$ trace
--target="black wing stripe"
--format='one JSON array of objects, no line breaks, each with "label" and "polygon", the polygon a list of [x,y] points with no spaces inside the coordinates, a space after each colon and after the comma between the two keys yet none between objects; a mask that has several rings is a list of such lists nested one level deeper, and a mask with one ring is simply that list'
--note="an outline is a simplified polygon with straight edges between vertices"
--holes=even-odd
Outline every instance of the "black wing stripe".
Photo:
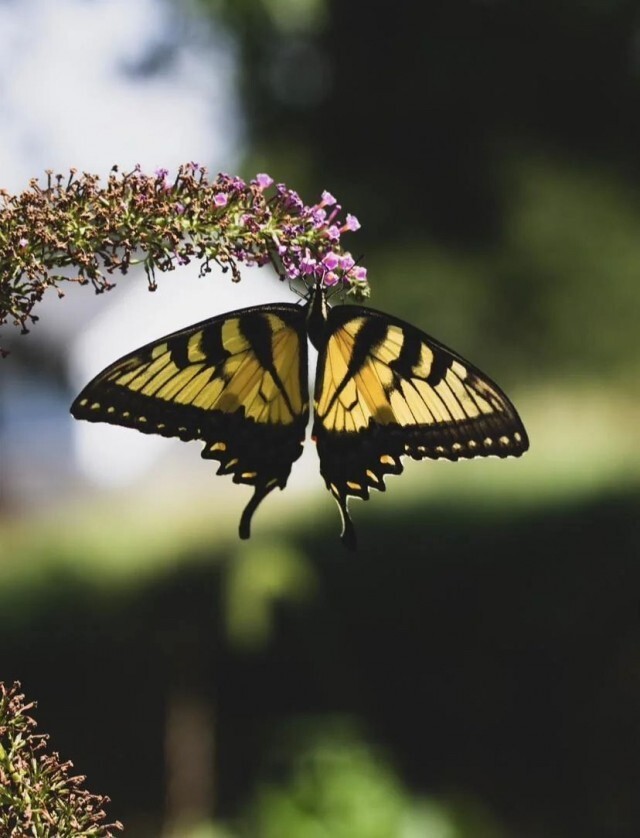
[{"label": "black wing stripe", "polygon": [[222,333],[221,329],[209,330],[204,329],[201,333],[198,343],[200,351],[204,357],[205,361],[214,366],[228,356],[222,341]]},{"label": "black wing stripe", "polygon": [[416,334],[412,333],[406,333],[404,338],[399,356],[397,360],[390,363],[391,368],[405,378],[409,378],[412,374],[413,369],[419,363],[422,347],[422,342]]},{"label": "black wing stripe", "polygon": [[426,379],[427,384],[435,388],[438,384],[442,382],[453,361],[452,357],[447,357],[443,352],[434,352],[434,356],[430,372]]},{"label": "black wing stripe", "polygon": [[379,321],[372,319],[367,319],[362,326],[356,335],[351,356],[348,365],[348,372],[345,378],[353,376],[357,371],[361,369],[371,355],[375,355],[376,348],[380,346],[386,337],[387,331],[386,325],[383,321]]},{"label": "black wing stripe", "polygon": [[240,320],[241,333],[251,344],[251,350],[263,368],[269,372],[287,406],[292,417],[296,414],[288,393],[276,368],[275,363],[273,342],[274,338],[274,333],[267,319],[257,314],[250,318]]},{"label": "black wing stripe", "polygon": [[178,369],[184,369],[190,366],[192,362],[189,356],[189,341],[181,340],[173,340],[170,346],[171,359]]}]

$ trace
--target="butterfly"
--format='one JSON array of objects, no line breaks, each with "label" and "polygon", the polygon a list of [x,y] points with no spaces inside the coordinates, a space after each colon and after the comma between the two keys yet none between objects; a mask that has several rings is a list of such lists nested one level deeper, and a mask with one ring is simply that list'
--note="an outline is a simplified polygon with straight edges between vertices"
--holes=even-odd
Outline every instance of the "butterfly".
[{"label": "butterfly", "polygon": [[371,489],[385,491],[385,475],[402,473],[402,457],[456,460],[487,456],[519,456],[529,448],[527,433],[511,401],[489,377],[453,351],[403,320],[367,307],[352,305],[330,306],[321,280],[314,282],[303,304],[275,303],[235,310],[203,321],[149,343],[112,363],[86,386],[71,405],[74,418],[135,428],[142,432],[205,442],[201,457],[218,461],[217,474],[233,475],[233,482],[252,485],[254,492],[240,519],[239,536],[249,539],[252,516],[263,499],[276,487],[285,488],[293,463],[302,453],[309,416],[307,337],[318,352],[314,393],[312,438],[317,446],[321,474],[343,517],[341,538],[347,547],[356,547],[356,534],[347,506],[350,495],[367,500]]}]

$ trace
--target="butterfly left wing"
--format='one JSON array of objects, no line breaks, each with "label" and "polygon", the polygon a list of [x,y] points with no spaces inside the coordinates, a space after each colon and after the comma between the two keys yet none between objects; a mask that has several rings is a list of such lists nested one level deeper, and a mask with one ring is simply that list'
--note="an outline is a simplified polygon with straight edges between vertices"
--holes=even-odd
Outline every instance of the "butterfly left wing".
[{"label": "butterfly left wing", "polygon": [[346,508],[349,495],[368,500],[370,488],[385,491],[384,476],[403,472],[401,457],[458,459],[492,455],[517,457],[529,448],[527,434],[517,412],[503,391],[487,376],[463,358],[408,323],[368,308],[344,305],[330,309],[324,343],[319,352],[314,404],[315,410],[313,437],[317,443],[321,474],[339,506],[343,521],[342,539],[348,546],[355,547],[355,532]]},{"label": "butterfly left wing", "polygon": [[83,389],[70,408],[74,418],[105,422],[184,440],[201,440],[206,444],[201,456],[219,461],[218,474],[232,474],[234,482],[252,485],[255,491],[240,521],[240,537],[249,538],[251,516],[261,501],[276,486],[284,489],[294,461],[301,455],[308,416],[307,347],[303,308],[283,303],[245,308],[207,320],[154,341],[111,364]]}]

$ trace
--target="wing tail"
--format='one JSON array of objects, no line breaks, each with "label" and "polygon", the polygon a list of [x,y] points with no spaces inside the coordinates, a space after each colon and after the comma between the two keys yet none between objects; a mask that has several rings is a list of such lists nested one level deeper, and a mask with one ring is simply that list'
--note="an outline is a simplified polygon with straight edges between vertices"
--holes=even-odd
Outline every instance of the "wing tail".
[{"label": "wing tail", "polygon": [[332,493],[336,501],[341,515],[342,523],[342,527],[341,538],[342,542],[346,548],[353,551],[357,549],[357,538],[355,528],[348,510],[348,497],[344,495]]},{"label": "wing tail", "polygon": [[275,479],[266,484],[260,484],[255,486],[254,494],[249,501],[242,514],[239,526],[239,537],[244,540],[249,539],[251,522],[253,515],[262,501],[278,484]]}]

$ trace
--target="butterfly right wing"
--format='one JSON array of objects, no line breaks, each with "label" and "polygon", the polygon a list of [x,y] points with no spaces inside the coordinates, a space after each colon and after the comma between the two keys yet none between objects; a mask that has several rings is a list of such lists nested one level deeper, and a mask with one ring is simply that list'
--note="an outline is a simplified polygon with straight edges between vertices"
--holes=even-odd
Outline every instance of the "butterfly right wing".
[{"label": "butterfly right wing", "polygon": [[323,344],[319,352],[313,433],[319,455],[321,474],[339,506],[343,522],[343,542],[354,548],[356,535],[346,506],[349,495],[369,499],[369,489],[385,490],[384,476],[403,472],[402,457],[456,460],[460,458],[520,456],[529,446],[527,434],[514,406],[495,382],[469,362],[412,325],[387,314],[359,306],[340,306],[330,309]]},{"label": "butterfly right wing", "polygon": [[253,485],[254,493],[241,518],[240,537],[249,538],[251,516],[264,497],[277,486],[284,489],[294,461],[301,455],[308,416],[307,349],[304,313],[299,306],[284,303],[258,306],[220,315],[156,340],[113,363],[88,384],[72,404],[71,411],[75,418],[105,422],[184,440],[201,440],[206,444],[201,456],[219,461],[218,474],[232,474],[234,482]]}]

